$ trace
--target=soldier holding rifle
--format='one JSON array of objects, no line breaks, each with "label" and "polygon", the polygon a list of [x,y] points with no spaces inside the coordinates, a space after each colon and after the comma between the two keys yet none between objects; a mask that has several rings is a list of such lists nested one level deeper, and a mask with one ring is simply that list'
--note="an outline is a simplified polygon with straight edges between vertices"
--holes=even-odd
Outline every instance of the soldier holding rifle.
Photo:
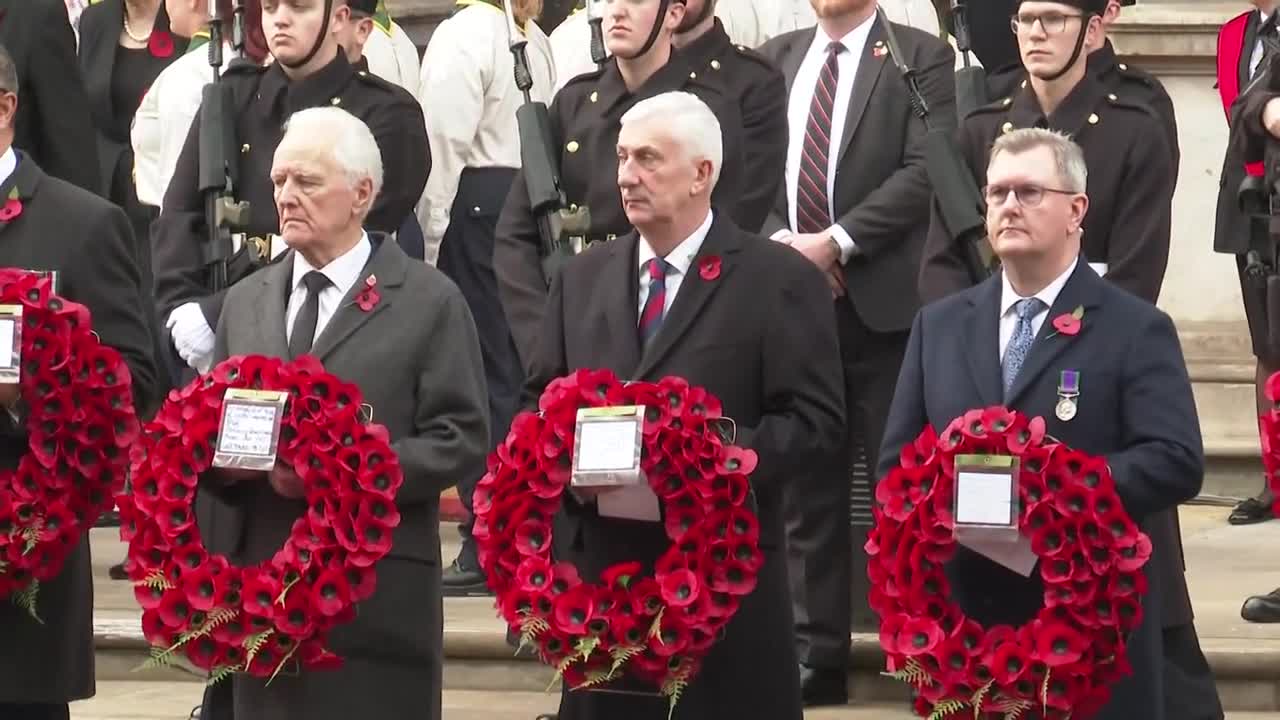
[{"label": "soldier holding rifle", "polygon": [[366,222],[371,230],[394,232],[406,221],[421,195],[430,168],[428,143],[421,111],[416,99],[406,91],[370,73],[354,69],[340,50],[335,34],[351,17],[346,0],[264,0],[262,27],[275,62],[266,68],[236,62],[221,81],[230,87],[229,117],[220,132],[234,136],[227,164],[240,172],[233,199],[249,204],[246,218],[230,218],[231,248],[210,247],[205,195],[201,191],[200,161],[202,117],[194,121],[152,233],[157,303],[174,347],[186,365],[198,370],[208,368],[213,346],[213,334],[225,289],[211,281],[211,266],[225,265],[226,284],[232,284],[270,261],[282,248],[268,170],[288,117],[297,110],[324,105],[341,106],[369,125],[383,154],[386,183]]}]

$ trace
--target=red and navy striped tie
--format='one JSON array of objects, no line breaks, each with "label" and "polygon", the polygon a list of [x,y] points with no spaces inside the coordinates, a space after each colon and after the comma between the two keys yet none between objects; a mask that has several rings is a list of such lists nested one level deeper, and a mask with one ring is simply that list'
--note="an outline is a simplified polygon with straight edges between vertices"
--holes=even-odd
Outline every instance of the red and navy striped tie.
[{"label": "red and navy striped tie", "polygon": [[811,104],[799,167],[799,175],[797,193],[797,230],[802,233],[821,233],[832,225],[828,187],[829,154],[831,149],[831,135],[834,101],[839,77],[838,54],[846,48],[843,44],[833,42],[828,47],[828,55],[820,73]]},{"label": "red and navy striped tie", "polygon": [[642,348],[647,346],[656,335],[662,323],[665,314],[666,292],[665,278],[672,266],[661,258],[655,257],[646,262],[645,266],[649,279],[648,294],[640,315],[639,326],[639,332]]}]

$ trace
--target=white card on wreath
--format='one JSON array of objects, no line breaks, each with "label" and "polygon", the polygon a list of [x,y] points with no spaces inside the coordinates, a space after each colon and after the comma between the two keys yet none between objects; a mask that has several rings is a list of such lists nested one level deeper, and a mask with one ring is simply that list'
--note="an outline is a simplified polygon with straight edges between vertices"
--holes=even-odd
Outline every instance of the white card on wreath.
[{"label": "white card on wreath", "polygon": [[644,411],[644,406],[619,406],[611,407],[581,408],[577,411],[571,481],[572,487],[631,486],[644,484],[640,466]]},{"label": "white card on wreath", "polygon": [[288,392],[231,388],[225,391],[213,463],[214,467],[269,471],[275,466],[281,425]]},{"label": "white card on wreath", "polygon": [[0,305],[0,384],[17,384],[21,378],[21,342],[23,310],[22,305]]}]

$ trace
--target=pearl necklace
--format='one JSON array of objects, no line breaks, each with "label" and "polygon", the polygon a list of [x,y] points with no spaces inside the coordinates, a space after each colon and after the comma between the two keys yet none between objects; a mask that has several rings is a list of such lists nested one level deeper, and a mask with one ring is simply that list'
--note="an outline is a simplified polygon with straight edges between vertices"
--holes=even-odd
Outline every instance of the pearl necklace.
[{"label": "pearl necklace", "polygon": [[141,37],[136,36],[131,30],[129,22],[127,2],[124,5],[123,27],[127,36],[136,43],[145,44],[149,42],[151,35],[150,31],[145,35]]}]

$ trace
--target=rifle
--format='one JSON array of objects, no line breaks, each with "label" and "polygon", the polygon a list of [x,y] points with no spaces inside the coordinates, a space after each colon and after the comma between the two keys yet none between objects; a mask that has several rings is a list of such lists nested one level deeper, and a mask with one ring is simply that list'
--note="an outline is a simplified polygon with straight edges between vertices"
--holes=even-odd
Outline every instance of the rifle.
[{"label": "rifle", "polygon": [[[232,231],[243,227],[248,218],[249,203],[234,200],[239,181],[238,150],[235,132],[235,104],[231,86],[221,81],[223,21],[218,12],[217,3],[210,1],[209,60],[214,80],[203,87],[200,117],[198,190],[204,196],[207,234],[205,253],[206,262],[210,268],[210,290],[217,293],[228,286],[228,261],[232,254]],[[243,48],[243,5],[239,0],[233,2],[234,29]]]},{"label": "rifle", "polygon": [[971,65],[971,41],[968,22],[967,0],[951,0],[951,10],[953,33],[957,49],[963,59],[963,68],[955,72],[956,86],[957,116],[962,120],[972,111],[989,103],[985,68]]},{"label": "rifle", "polygon": [[586,0],[585,9],[591,34],[590,49],[592,60],[599,67],[603,65],[609,57],[604,42],[602,24],[603,18],[596,15],[594,9],[595,0]]},{"label": "rifle", "polygon": [[890,54],[906,85],[913,113],[924,123],[927,133],[924,141],[927,171],[941,210],[942,218],[948,232],[961,249],[967,266],[976,285],[990,276],[994,255],[986,236],[985,217],[985,204],[969,169],[955,143],[952,133],[946,129],[933,127],[927,102],[920,90],[918,78],[914,69],[907,65],[891,23],[882,9],[878,9]]},{"label": "rifle", "polygon": [[531,210],[537,222],[544,276],[549,284],[558,273],[560,266],[573,252],[568,244],[561,242],[560,212],[566,203],[560,180],[558,162],[552,149],[556,147],[552,133],[547,104],[533,100],[531,93],[533,82],[527,56],[527,39],[519,32],[510,0],[502,0],[508,23],[509,45],[514,61],[514,73],[516,85],[523,93],[524,103],[516,112],[520,139],[522,167]]}]

